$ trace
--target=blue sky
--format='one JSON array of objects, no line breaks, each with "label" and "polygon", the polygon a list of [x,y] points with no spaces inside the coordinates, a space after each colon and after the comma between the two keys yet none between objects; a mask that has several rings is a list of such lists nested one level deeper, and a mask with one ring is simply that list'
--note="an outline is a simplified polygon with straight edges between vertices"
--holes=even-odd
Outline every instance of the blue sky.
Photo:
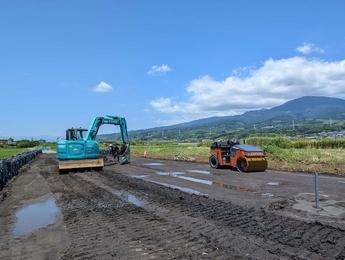
[{"label": "blue sky", "polygon": [[[345,98],[345,0],[322,1],[318,0],[269,0],[265,1],[195,0],[108,0],[41,1],[37,0],[2,0],[0,4],[0,67],[1,111],[0,138],[14,137],[63,136],[67,127],[88,127],[93,117],[110,114],[126,118],[129,131],[176,124],[201,118],[241,114],[247,111],[273,107],[299,97],[309,95]],[[119,131],[111,126],[103,126],[99,133],[109,133]]]}]

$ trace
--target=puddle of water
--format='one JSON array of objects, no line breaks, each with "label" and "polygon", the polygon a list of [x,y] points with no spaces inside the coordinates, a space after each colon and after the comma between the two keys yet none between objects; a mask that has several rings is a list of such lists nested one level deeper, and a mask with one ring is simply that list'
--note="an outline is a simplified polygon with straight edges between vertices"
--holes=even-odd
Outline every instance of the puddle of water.
[{"label": "puddle of water", "polygon": [[55,202],[54,198],[51,194],[44,202],[39,202],[30,204],[23,207],[16,212],[17,221],[15,224],[13,232],[14,237],[18,237],[34,231],[40,228],[42,228],[54,223],[58,217],[61,213]]},{"label": "puddle of water", "polygon": [[157,175],[162,175],[166,176],[169,175],[169,172],[156,172]]},{"label": "puddle of water", "polygon": [[135,178],[139,178],[140,179],[145,178],[150,176],[148,175],[134,175],[131,177]]},{"label": "puddle of water", "polygon": [[181,176],[173,176],[175,177],[186,180],[191,181],[208,185],[217,186],[221,188],[224,188],[231,189],[244,192],[257,193],[259,193],[258,192],[254,190],[250,190],[250,189],[237,186],[234,186],[222,183],[215,182],[201,179],[189,177]]},{"label": "puddle of water", "polygon": [[237,186],[234,186],[222,183],[214,182],[212,182],[213,187],[214,186],[217,186],[221,188],[233,189],[234,190],[245,192],[249,192],[255,194],[259,192],[257,191],[246,188]]},{"label": "puddle of water", "polygon": [[129,202],[137,206],[141,206],[140,207],[145,205],[145,202],[141,200],[140,200],[133,195],[125,193],[122,193],[118,191],[114,191],[116,192],[112,192],[112,193]]},{"label": "puddle of water", "polygon": [[112,188],[100,182],[101,181],[94,180],[91,178],[85,175],[80,174],[79,176],[86,180],[91,182],[97,186],[108,191],[117,196],[137,206],[141,206],[140,207],[146,204],[146,202],[142,200],[140,200],[133,195],[126,193],[120,191]]},{"label": "puddle of water", "polygon": [[265,196],[272,197],[275,195],[271,193],[264,193],[260,195]]},{"label": "puddle of water", "polygon": [[186,180],[195,182],[209,185],[212,185],[212,181],[209,181],[195,178],[182,176],[176,176],[177,178],[184,179]]},{"label": "puddle of water", "polygon": [[209,171],[195,170],[188,170],[188,172],[198,173],[205,174],[209,175],[211,173]]},{"label": "puddle of water", "polygon": [[345,183],[345,181],[339,181],[337,182],[344,183]]},{"label": "puddle of water", "polygon": [[183,172],[156,172],[157,175],[167,176],[170,175],[176,177],[175,175],[181,175],[186,173]]},{"label": "puddle of water", "polygon": [[147,203],[144,202],[146,201],[140,200],[133,195],[116,190],[106,185],[102,184],[98,185],[99,184],[93,183],[100,187],[123,199],[137,206],[143,206]]},{"label": "puddle of water", "polygon": [[147,163],[149,164],[145,164],[143,165],[156,166],[160,166],[165,164],[161,163]]},{"label": "puddle of water", "polygon": [[276,186],[280,185],[280,183],[278,182],[268,182],[267,185]]},{"label": "puddle of water", "polygon": [[170,172],[170,175],[182,175],[186,173],[183,172]]},{"label": "puddle of water", "polygon": [[162,185],[168,187],[175,189],[182,190],[180,191],[186,192],[192,194],[198,195],[202,195],[206,196],[208,194],[204,194],[198,191],[192,189],[179,186],[167,184],[167,183],[158,182],[154,181],[150,181],[150,182]]}]

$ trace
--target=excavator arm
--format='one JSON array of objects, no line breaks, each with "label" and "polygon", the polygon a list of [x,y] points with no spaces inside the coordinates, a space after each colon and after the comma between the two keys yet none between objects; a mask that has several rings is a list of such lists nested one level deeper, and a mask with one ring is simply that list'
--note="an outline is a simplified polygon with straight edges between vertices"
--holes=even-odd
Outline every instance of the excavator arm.
[{"label": "excavator arm", "polygon": [[128,139],[127,126],[125,118],[120,117],[116,116],[106,115],[106,117],[94,117],[89,127],[85,137],[86,140],[96,140],[96,137],[99,129],[101,125],[108,124],[117,125],[120,127],[121,131],[121,135],[123,142],[127,144],[128,143]]},{"label": "excavator arm", "polygon": [[127,164],[130,160],[130,153],[128,137],[127,126],[126,119],[121,117],[109,115],[106,115],[106,117],[94,117],[89,127],[85,137],[86,140],[96,140],[96,137],[99,129],[102,125],[106,124],[117,125],[120,127],[122,140],[125,147],[124,151],[122,155],[122,162]]}]

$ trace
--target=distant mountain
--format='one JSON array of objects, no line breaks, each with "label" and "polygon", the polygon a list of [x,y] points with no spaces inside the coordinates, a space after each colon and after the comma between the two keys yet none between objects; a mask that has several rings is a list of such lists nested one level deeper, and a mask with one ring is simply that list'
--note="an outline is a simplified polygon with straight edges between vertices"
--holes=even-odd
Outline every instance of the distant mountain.
[{"label": "distant mountain", "polygon": [[237,119],[241,120],[246,123],[250,123],[260,122],[276,118],[285,117],[297,119],[309,118],[328,119],[332,118],[340,120],[341,119],[345,119],[345,100],[337,98],[322,97],[312,96],[306,96],[304,97],[298,98],[287,102],[282,105],[266,110],[249,111],[237,117]]},{"label": "distant mountain", "polygon": [[[287,102],[282,105],[269,109],[263,109],[252,111],[248,111],[241,115],[218,117],[213,117],[196,120],[186,123],[169,126],[169,128],[184,127],[188,127],[226,121],[241,121],[244,123],[257,123],[277,117],[288,116],[299,118],[312,117],[312,118],[327,119],[331,118],[336,119],[345,119],[345,100],[337,98],[322,97],[314,96],[307,96],[299,98]],[[161,128],[167,128],[166,126]]]},{"label": "distant mountain", "polygon": [[[210,136],[210,132],[217,134],[225,133],[231,130],[248,129],[257,127],[257,129],[266,127],[283,128],[288,124],[292,125],[292,122],[303,124],[320,124],[320,121],[330,120],[345,120],[345,100],[337,98],[324,97],[318,96],[305,96],[287,102],[279,106],[269,109],[262,109],[254,111],[248,111],[241,115],[231,116],[205,118],[175,125],[162,127],[158,127],[140,130],[130,131],[129,133],[130,137],[146,139],[154,138],[159,139],[163,137],[171,138],[175,138],[181,135],[181,132],[189,136],[192,134],[199,137],[204,136]],[[103,135],[98,138],[101,140],[112,139],[115,135]]]},{"label": "distant mountain", "polygon": [[345,105],[345,100],[337,98],[322,97],[312,96],[306,96],[304,97],[298,98],[287,102],[282,105],[269,109],[272,111],[296,111],[303,112],[301,111],[316,109],[320,107],[344,107]]}]

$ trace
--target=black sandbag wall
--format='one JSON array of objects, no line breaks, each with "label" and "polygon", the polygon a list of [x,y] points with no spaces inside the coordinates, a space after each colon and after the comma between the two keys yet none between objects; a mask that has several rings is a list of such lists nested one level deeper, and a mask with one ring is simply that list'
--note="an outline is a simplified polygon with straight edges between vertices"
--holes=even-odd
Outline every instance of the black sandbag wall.
[{"label": "black sandbag wall", "polygon": [[1,191],[8,181],[12,178],[17,175],[21,167],[23,166],[35,158],[38,154],[42,153],[42,150],[35,150],[31,151],[16,155],[2,159],[0,159],[0,191]]}]

